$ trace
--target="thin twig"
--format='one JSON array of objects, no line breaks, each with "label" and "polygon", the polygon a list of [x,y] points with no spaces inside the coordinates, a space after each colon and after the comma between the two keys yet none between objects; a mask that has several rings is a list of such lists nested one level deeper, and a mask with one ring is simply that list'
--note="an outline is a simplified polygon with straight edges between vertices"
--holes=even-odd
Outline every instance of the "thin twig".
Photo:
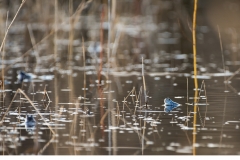
[{"label": "thin twig", "polygon": [[19,88],[16,92],[7,110],[3,116],[2,121],[1,119],[0,123],[3,123],[5,117],[9,110],[11,106],[13,101],[14,101],[15,98],[18,93],[22,93],[32,106],[36,110],[39,115],[43,120],[52,132],[54,135],[55,133],[52,128],[52,127],[48,125],[48,124],[45,120],[45,119],[41,114],[37,108],[34,104],[24,92],[25,91],[23,91]]},{"label": "thin twig", "polygon": [[147,109],[147,99],[146,86],[144,72],[144,67],[143,60],[143,56],[142,58],[142,72],[143,84],[144,94],[146,107]]},{"label": "thin twig", "polygon": [[205,82],[204,83],[204,88],[206,101],[206,107],[204,119],[204,123],[203,127],[205,127],[206,116],[207,112],[207,105],[208,107],[207,100],[207,95],[206,91]]},{"label": "thin twig", "polygon": [[82,36],[82,45],[83,59],[84,73],[84,103],[85,105],[86,93],[86,76],[85,67],[86,63],[85,56],[85,48],[84,43],[84,39]]},{"label": "thin twig", "polygon": [[[218,25],[217,24],[219,39],[220,45],[222,58],[222,62],[224,73],[225,74],[226,73],[226,69],[225,65],[224,61],[225,63],[223,52],[223,48],[221,36],[220,30]],[[224,76],[225,88],[226,91],[226,82],[228,82],[229,80],[226,81],[226,76]]]},{"label": "thin twig", "polygon": [[[31,51],[32,51],[34,47],[36,47],[46,40],[51,36],[53,35],[54,34],[55,38],[57,39],[57,34],[55,34],[54,33],[57,33],[58,30],[57,25],[59,25],[60,26],[66,24],[64,23],[68,23],[68,21],[65,21],[60,24],[58,24],[56,23],[57,21],[55,23],[55,27],[51,30],[49,34],[48,34],[42,39],[31,48],[19,57],[16,57],[18,58],[11,60],[15,62],[11,64],[4,68],[4,71],[8,70],[10,68],[18,62],[21,61],[21,58],[27,56],[30,52]],[[84,7],[86,5],[91,2],[91,0],[89,1],[83,4],[86,4],[84,5],[81,3],[78,7],[76,11],[70,18],[71,19],[77,19],[77,17]],[[55,48],[54,59],[56,63],[57,55],[57,49]],[[55,13],[56,15],[58,14],[57,11],[57,5],[55,5]],[[57,1],[59,0],[55,0],[56,4],[58,4]],[[56,20],[56,16],[55,17]]]},{"label": "thin twig", "polygon": [[[235,75],[236,77],[236,74],[238,74],[240,70],[240,67],[239,69],[235,71],[233,75],[226,80],[225,78],[225,84],[229,82]],[[226,77],[225,75],[224,77]]]},{"label": "thin twig", "polygon": [[0,47],[0,53],[2,49],[4,44],[9,30],[11,26],[15,20],[19,12],[26,0],[22,0],[22,2],[19,7],[13,19],[9,25],[5,33],[2,43]]}]

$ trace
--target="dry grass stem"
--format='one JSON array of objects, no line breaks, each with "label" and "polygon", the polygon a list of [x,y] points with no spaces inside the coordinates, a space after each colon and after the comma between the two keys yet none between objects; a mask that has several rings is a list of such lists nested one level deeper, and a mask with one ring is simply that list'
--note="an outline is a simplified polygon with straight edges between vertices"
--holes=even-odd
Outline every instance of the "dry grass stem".
[{"label": "dry grass stem", "polygon": [[143,57],[142,58],[142,73],[143,83],[144,97],[145,102],[146,106],[146,108],[148,108],[147,105],[148,101],[147,103],[148,100],[146,90],[146,85],[145,81],[144,70]]},{"label": "dry grass stem", "polygon": [[13,18],[13,19],[9,25],[6,31],[2,42],[0,47],[0,51],[1,53],[4,44],[9,30],[16,18],[19,12],[23,5],[26,1],[27,0],[22,0],[22,2],[19,7],[14,17]]},{"label": "dry grass stem", "polygon": [[37,108],[34,104],[24,92],[25,91],[23,91],[19,88],[16,92],[8,108],[4,114],[1,121],[0,122],[1,123],[3,123],[4,119],[10,108],[12,104],[15,99],[17,94],[20,93],[24,95],[24,96],[36,111],[38,114],[43,120],[48,127],[52,132],[54,135],[55,133],[52,128],[50,125],[49,127],[49,125],[45,120],[45,119],[41,114]]},{"label": "dry grass stem", "polygon": [[196,99],[198,94],[198,90],[197,73],[197,60],[196,56],[197,52],[196,45],[196,22],[197,8],[197,4],[198,0],[194,0],[194,4],[193,21],[192,35],[193,41],[193,59],[194,75],[194,82],[195,88],[194,105],[194,111],[193,128],[193,155],[196,155],[196,150],[195,146],[196,142],[196,128],[197,116],[196,112],[197,114],[197,108],[196,103],[197,99]]}]

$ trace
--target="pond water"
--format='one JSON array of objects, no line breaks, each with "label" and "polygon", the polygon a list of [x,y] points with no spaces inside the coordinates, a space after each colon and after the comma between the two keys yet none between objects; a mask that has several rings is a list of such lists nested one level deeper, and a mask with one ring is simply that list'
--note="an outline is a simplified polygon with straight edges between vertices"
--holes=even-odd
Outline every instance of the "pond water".
[{"label": "pond water", "polygon": [[[99,18],[101,9],[99,2],[89,3],[91,7],[79,12],[77,5],[71,6],[73,11],[77,12],[81,18],[77,20],[75,27],[71,26],[65,8],[69,4],[59,4],[59,26],[57,34],[50,31],[54,26],[54,15],[51,8],[52,2],[44,9],[42,2],[25,2],[25,7],[12,27],[9,33],[4,50],[1,54],[1,77],[0,108],[1,112],[0,137],[0,155],[26,155],[30,154],[47,155],[240,155],[240,139],[239,135],[240,115],[239,98],[240,94],[238,69],[239,67],[238,54],[230,49],[237,41],[227,42],[231,31],[222,29],[224,52],[221,52],[218,35],[213,27],[206,22],[206,18],[203,14],[207,2],[200,2],[200,23],[198,27],[198,50],[197,55],[198,73],[197,77],[198,85],[196,90],[194,83],[191,47],[192,43],[187,41],[181,29],[177,24],[178,19],[176,15],[173,1],[151,1],[151,3],[143,2],[147,7],[142,16],[131,15],[131,7],[135,8],[134,13],[138,15],[138,8],[133,4],[144,5],[139,2],[126,1],[116,2],[120,6],[115,13],[119,16],[117,22],[112,21],[112,42],[107,41],[109,24],[106,17]],[[42,19],[34,15],[30,15],[29,21],[23,18],[28,13],[35,13],[30,7],[43,14]],[[169,16],[159,21],[160,17],[155,15],[158,11]],[[7,5],[18,7],[18,3],[10,3]],[[5,14],[6,8],[3,4],[0,8]],[[10,11],[10,18],[16,12]],[[73,19],[80,18],[73,15]],[[180,21],[186,26],[185,21]],[[126,3],[130,5],[125,8]],[[5,24],[1,23],[3,29]],[[31,16],[37,19],[32,20]],[[103,33],[103,37],[98,33]],[[75,37],[71,37],[72,33]]]},{"label": "pond water", "polygon": [[[146,108],[143,92],[141,88],[143,82],[141,74],[134,72],[122,74],[109,75],[109,80],[102,81],[104,84],[102,88],[98,87],[93,75],[87,75],[85,80],[86,84],[86,90],[84,90],[84,79],[80,80],[84,76],[84,72],[77,70],[73,70],[71,75],[57,74],[53,79],[47,80],[41,80],[39,77],[33,78],[31,82],[25,82],[18,84],[11,84],[5,85],[5,105],[2,109],[2,116],[12,99],[13,101],[1,127],[1,139],[2,143],[1,152],[4,154],[29,154],[58,155],[173,155],[192,155],[194,147],[197,155],[234,155],[239,154],[239,127],[240,123],[239,108],[239,92],[233,89],[237,83],[237,79],[233,80],[231,84],[223,85],[223,77],[216,77],[212,76],[207,79],[197,79],[203,84],[198,96],[199,100],[197,104],[198,107],[196,129],[196,134],[193,134],[194,96],[194,92],[193,79],[186,74],[169,74],[149,73],[145,76],[148,99],[148,104]],[[164,109],[164,100],[167,96],[181,105],[166,113]],[[28,131],[24,124],[25,116],[28,114],[33,115],[36,121],[36,126]],[[18,87],[29,96],[27,98],[20,92],[16,94],[16,90]],[[57,104],[53,93],[57,87]],[[68,87],[68,82],[70,76],[72,78],[71,87]],[[194,135],[196,139],[195,145],[192,145]],[[28,98],[30,99],[38,111],[29,102]],[[121,91],[119,91],[117,84],[121,86]],[[54,75],[49,72],[45,75]],[[53,80],[57,77],[57,82]]]}]

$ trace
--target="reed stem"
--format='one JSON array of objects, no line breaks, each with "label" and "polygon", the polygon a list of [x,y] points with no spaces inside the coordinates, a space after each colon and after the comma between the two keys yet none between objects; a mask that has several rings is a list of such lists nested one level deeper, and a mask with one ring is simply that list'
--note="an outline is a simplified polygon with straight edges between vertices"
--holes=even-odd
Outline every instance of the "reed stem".
[{"label": "reed stem", "polygon": [[195,146],[196,140],[196,130],[197,114],[197,105],[196,105],[198,93],[198,89],[197,74],[197,65],[196,56],[197,52],[196,47],[196,22],[197,8],[197,4],[198,0],[194,0],[194,4],[193,21],[192,35],[193,41],[193,59],[194,75],[194,84],[195,88],[194,105],[194,112],[193,129],[193,155],[196,155],[196,150]]}]

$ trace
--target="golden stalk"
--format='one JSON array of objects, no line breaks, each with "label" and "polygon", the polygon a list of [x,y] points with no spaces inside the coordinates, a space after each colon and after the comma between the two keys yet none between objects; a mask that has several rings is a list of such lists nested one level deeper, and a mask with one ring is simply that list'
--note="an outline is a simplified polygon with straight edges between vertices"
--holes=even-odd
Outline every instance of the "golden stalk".
[{"label": "golden stalk", "polygon": [[195,146],[196,140],[196,128],[197,116],[196,112],[197,114],[197,105],[196,105],[198,93],[198,89],[197,74],[197,69],[196,52],[197,52],[196,49],[196,20],[197,8],[197,4],[198,0],[194,0],[194,4],[193,21],[192,35],[193,41],[193,58],[194,74],[194,81],[195,89],[194,108],[194,112],[193,129],[193,155],[196,155],[196,150]]}]

